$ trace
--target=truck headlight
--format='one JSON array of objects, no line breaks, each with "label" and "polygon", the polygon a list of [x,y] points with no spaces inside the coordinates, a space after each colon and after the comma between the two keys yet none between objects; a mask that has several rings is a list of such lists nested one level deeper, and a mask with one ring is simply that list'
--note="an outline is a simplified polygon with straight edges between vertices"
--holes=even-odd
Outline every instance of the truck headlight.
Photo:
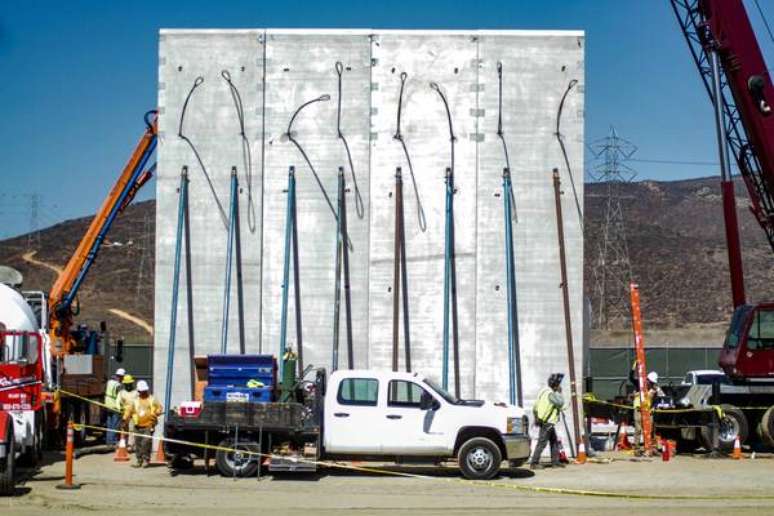
[{"label": "truck headlight", "polygon": [[515,418],[509,417],[507,417],[506,433],[510,433],[509,434],[514,432],[514,424]]},{"label": "truck headlight", "polygon": [[508,417],[507,420],[507,426],[506,424],[507,433],[523,433],[526,426],[524,425],[523,418],[517,417]]}]

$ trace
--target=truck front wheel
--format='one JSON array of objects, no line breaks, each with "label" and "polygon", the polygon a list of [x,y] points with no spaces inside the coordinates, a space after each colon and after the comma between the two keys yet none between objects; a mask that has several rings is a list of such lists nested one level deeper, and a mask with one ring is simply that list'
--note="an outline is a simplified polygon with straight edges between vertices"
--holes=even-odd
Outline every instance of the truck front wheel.
[{"label": "truck front wheel", "polygon": [[[720,406],[723,412],[723,417],[719,420],[718,439],[718,446],[721,451],[729,453],[734,449],[734,441],[738,437],[741,445],[745,443],[749,435],[749,425],[746,417],[743,411],[734,405],[724,404]],[[706,449],[712,450],[712,438],[711,429],[706,427],[701,427],[701,442]]]},{"label": "truck front wheel", "polygon": [[5,444],[6,448],[6,457],[1,459],[0,460],[0,495],[9,495],[13,494],[15,487],[15,448],[13,430],[13,424],[11,424],[7,434],[7,440]]},{"label": "truck front wheel", "polygon": [[471,480],[487,480],[492,478],[499,473],[502,457],[500,449],[492,440],[482,437],[477,437],[467,440],[460,448],[458,454],[458,463],[461,471],[464,477]]},{"label": "truck front wheel", "polygon": [[216,467],[223,477],[248,477],[256,474],[259,465],[260,457],[254,454],[260,452],[258,444],[253,442],[240,441],[237,445],[232,438],[223,440],[220,444],[216,454]]}]

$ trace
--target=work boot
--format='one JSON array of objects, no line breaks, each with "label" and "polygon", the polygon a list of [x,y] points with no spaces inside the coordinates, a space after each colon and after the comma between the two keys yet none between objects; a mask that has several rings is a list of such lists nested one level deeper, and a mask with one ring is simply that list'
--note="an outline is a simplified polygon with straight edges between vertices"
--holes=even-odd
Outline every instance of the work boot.
[{"label": "work boot", "polygon": [[138,468],[142,467],[143,463],[141,460],[139,460],[132,464],[131,463],[131,467],[134,468]]},{"label": "work boot", "polygon": [[542,469],[545,467],[541,464],[537,463],[530,464],[530,470],[537,470]]},{"label": "work boot", "polygon": [[141,467],[143,468],[147,468],[150,467],[150,464],[148,460],[145,460],[142,465]]},{"label": "work boot", "polygon": [[565,468],[566,466],[565,464],[560,462],[555,462],[557,463],[552,463],[552,467],[559,468]]}]

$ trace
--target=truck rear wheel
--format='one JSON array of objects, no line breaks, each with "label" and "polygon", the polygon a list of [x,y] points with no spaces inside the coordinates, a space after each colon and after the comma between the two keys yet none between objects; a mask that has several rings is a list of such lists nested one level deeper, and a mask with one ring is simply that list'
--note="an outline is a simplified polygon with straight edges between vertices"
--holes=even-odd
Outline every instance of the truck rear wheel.
[{"label": "truck rear wheel", "polygon": [[762,441],[767,448],[774,448],[774,406],[767,408],[760,421],[758,427],[758,431]]},{"label": "truck rear wheel", "polygon": [[[723,412],[723,416],[720,421],[720,426],[718,430],[718,446],[720,450],[727,453],[733,451],[734,443],[737,435],[741,444],[745,443],[749,435],[749,425],[746,417],[743,411],[737,407],[732,405],[724,404],[720,406]],[[710,428],[701,427],[701,441],[706,449],[711,450],[712,437]]]},{"label": "truck rear wheel", "polygon": [[256,455],[241,453],[240,452],[245,451],[255,453],[260,452],[258,444],[251,441],[240,441],[237,445],[232,438],[222,440],[218,448],[226,448],[238,451],[227,451],[222,449],[218,449],[216,453],[216,467],[223,477],[248,477],[256,474],[259,465],[260,457]]},{"label": "truck rear wheel", "polygon": [[471,480],[487,480],[492,478],[499,473],[502,460],[502,455],[500,449],[492,440],[482,437],[476,437],[468,440],[461,446],[458,455],[458,464],[464,477]]},{"label": "truck rear wheel", "polygon": [[13,424],[11,423],[7,434],[8,438],[6,445],[6,456],[4,459],[0,459],[0,495],[9,495],[13,494],[15,487],[15,452],[13,428]]}]

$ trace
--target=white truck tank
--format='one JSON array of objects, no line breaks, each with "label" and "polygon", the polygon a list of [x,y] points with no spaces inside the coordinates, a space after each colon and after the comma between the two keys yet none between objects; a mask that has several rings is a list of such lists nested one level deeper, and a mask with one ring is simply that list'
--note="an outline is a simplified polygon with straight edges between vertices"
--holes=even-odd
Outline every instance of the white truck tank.
[{"label": "white truck tank", "polygon": [[25,331],[38,331],[38,323],[35,315],[30,307],[20,293],[14,289],[4,284],[0,284],[0,328],[5,328],[6,330]]}]

